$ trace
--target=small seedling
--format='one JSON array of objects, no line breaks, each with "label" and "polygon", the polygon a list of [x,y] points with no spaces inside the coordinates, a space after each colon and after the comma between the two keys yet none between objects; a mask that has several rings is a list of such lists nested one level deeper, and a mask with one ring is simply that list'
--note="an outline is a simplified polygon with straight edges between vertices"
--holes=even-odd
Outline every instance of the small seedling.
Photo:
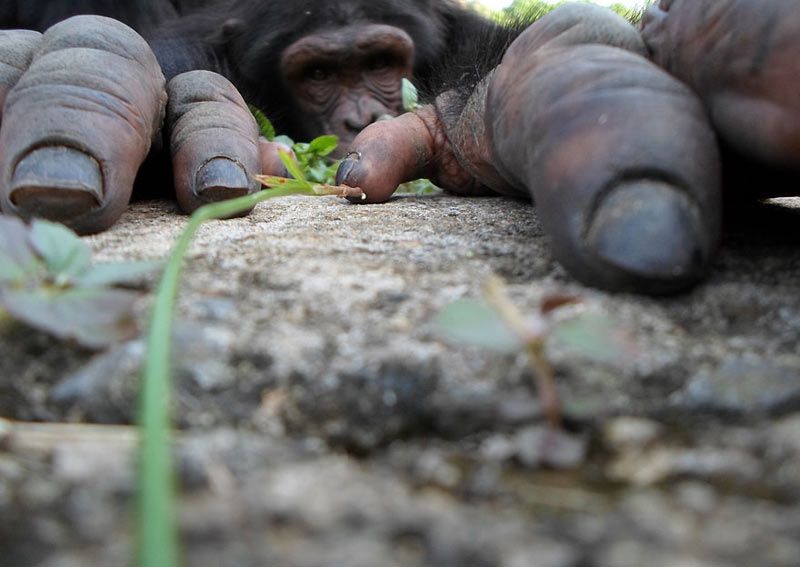
[{"label": "small seedling", "polygon": [[249,104],[248,107],[255,119],[258,126],[260,135],[264,137],[269,141],[273,141],[276,136],[276,132],[274,127],[271,122],[263,112],[253,105]]},{"label": "small seedling", "polygon": [[[264,113],[253,105],[248,105],[258,125],[260,134],[268,140],[280,143],[291,149],[296,157],[294,161],[303,173],[303,179],[315,184],[328,185],[334,185],[336,172],[340,162],[329,157],[338,145],[338,137],[334,135],[322,135],[309,142],[296,142],[287,136],[283,135],[276,135],[276,131],[271,122]],[[287,167],[290,172],[297,179],[299,178]],[[273,188],[277,185],[267,185]]]},{"label": "small seedling", "polygon": [[36,219],[29,225],[14,217],[0,216],[0,313],[4,312],[10,317],[63,339],[70,339],[86,347],[97,348],[132,337],[136,332],[132,306],[140,294],[131,290],[121,289],[115,286],[132,283],[158,268],[161,264],[154,262],[137,262],[92,264],[90,248],[76,234],[63,225]]},{"label": "small seedling", "polygon": [[[296,157],[293,159],[289,156],[281,158],[285,166],[289,159],[293,167],[286,167],[294,179],[283,178],[276,176],[256,176],[261,183],[270,188],[293,186],[319,191],[317,194],[338,194],[346,190],[344,186],[335,186],[335,177],[341,160],[331,160],[330,155],[338,146],[338,138],[334,135],[325,135],[317,137],[310,142],[296,142],[287,136],[275,134],[275,128],[263,112],[254,106],[248,105],[259,127],[260,133],[268,140],[278,142],[290,148]],[[426,179],[420,179],[400,185],[395,194],[407,194],[421,196],[441,193],[441,189]],[[404,108],[408,111],[418,108],[416,88],[407,79],[403,79],[403,92]],[[300,178],[296,173],[298,168],[303,173]],[[295,184],[294,181],[308,182],[309,186],[303,183]]]},{"label": "small seedling", "polygon": [[560,427],[562,415],[553,366],[547,355],[547,345],[551,339],[583,358],[605,362],[630,359],[633,353],[632,344],[628,337],[609,316],[595,311],[583,310],[568,318],[554,317],[555,313],[563,306],[581,304],[582,300],[576,296],[553,294],[542,298],[538,311],[528,316],[522,314],[509,298],[503,281],[495,276],[487,282],[484,291],[485,300],[461,299],[447,306],[438,316],[437,323],[444,335],[453,340],[503,352],[526,352],[535,377],[537,390],[546,419],[551,426]]},{"label": "small seedling", "polygon": [[405,111],[408,112],[412,112],[420,108],[418,91],[414,84],[409,80],[403,77],[401,85],[402,104]]},{"label": "small seedling", "polygon": [[299,194],[316,195],[334,195],[344,197],[355,197],[365,200],[366,196],[361,189],[342,185],[341,186],[318,182],[308,178],[300,163],[290,154],[284,151],[279,151],[279,157],[292,178],[287,178],[269,175],[256,175],[255,178],[264,185],[272,189],[282,188],[288,190],[296,190]]}]

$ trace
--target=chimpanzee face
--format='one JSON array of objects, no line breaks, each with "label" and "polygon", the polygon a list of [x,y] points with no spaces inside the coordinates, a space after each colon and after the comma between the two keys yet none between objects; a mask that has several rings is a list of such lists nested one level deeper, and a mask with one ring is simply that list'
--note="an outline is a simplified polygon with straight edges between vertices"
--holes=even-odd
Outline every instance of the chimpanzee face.
[{"label": "chimpanzee face", "polygon": [[342,27],[327,32],[321,31],[301,38],[286,48],[281,57],[281,71],[295,102],[306,116],[307,123],[315,123],[319,133],[336,134],[340,139],[339,147],[344,151],[357,133],[371,123],[384,116],[395,116],[402,112],[401,78],[411,76],[414,57],[414,43],[406,32],[396,27],[382,24],[362,24]]}]

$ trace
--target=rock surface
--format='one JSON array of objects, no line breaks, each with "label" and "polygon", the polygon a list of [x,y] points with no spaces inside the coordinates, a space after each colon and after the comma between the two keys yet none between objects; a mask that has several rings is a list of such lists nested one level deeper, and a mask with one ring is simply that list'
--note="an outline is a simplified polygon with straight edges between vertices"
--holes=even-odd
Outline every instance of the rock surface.
[{"label": "rock surface", "polygon": [[[287,198],[262,204],[247,218],[211,222],[202,228],[189,255],[180,296],[176,336],[174,418],[180,430],[176,446],[181,486],[180,521],[186,566],[389,567],[626,567],[723,566],[796,567],[800,551],[800,204],[797,199],[762,207],[729,223],[728,235],[708,280],[690,293],[663,299],[601,293],[576,284],[552,259],[533,207],[517,200],[435,197],[399,197],[383,205],[354,206],[335,198]],[[142,343],[134,341],[97,354],[15,326],[3,329],[0,344],[0,418],[0,482],[0,566],[132,565],[133,423]],[[524,311],[532,311],[547,293],[576,294],[588,308],[610,314],[631,336],[639,356],[627,363],[591,363],[554,345],[551,351],[570,432],[561,439],[546,435],[526,358],[447,343],[432,323],[437,312],[457,298],[478,296],[491,273],[505,277],[512,299]],[[186,221],[170,202],[137,202],[112,230],[88,239],[98,260],[163,259]]]}]

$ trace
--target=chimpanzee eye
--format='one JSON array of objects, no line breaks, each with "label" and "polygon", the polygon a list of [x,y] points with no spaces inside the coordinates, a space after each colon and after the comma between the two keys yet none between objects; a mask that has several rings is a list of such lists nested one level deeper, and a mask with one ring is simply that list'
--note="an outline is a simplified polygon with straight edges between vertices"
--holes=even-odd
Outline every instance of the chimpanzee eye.
[{"label": "chimpanzee eye", "polygon": [[386,69],[391,66],[392,62],[390,57],[385,54],[380,54],[370,58],[367,62],[367,68],[373,71],[377,71]]},{"label": "chimpanzee eye", "polygon": [[309,79],[320,82],[328,80],[330,78],[331,74],[330,70],[324,67],[320,66],[316,66],[309,69],[306,74]]}]

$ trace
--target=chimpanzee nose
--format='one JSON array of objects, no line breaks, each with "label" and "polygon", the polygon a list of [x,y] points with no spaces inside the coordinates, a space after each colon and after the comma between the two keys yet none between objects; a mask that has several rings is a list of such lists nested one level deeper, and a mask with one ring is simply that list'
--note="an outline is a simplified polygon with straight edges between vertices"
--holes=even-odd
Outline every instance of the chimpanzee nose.
[{"label": "chimpanzee nose", "polygon": [[361,112],[355,112],[345,118],[344,123],[345,127],[350,131],[354,133],[358,133],[371,123],[375,122],[386,114],[386,110],[373,110],[375,111]]}]

